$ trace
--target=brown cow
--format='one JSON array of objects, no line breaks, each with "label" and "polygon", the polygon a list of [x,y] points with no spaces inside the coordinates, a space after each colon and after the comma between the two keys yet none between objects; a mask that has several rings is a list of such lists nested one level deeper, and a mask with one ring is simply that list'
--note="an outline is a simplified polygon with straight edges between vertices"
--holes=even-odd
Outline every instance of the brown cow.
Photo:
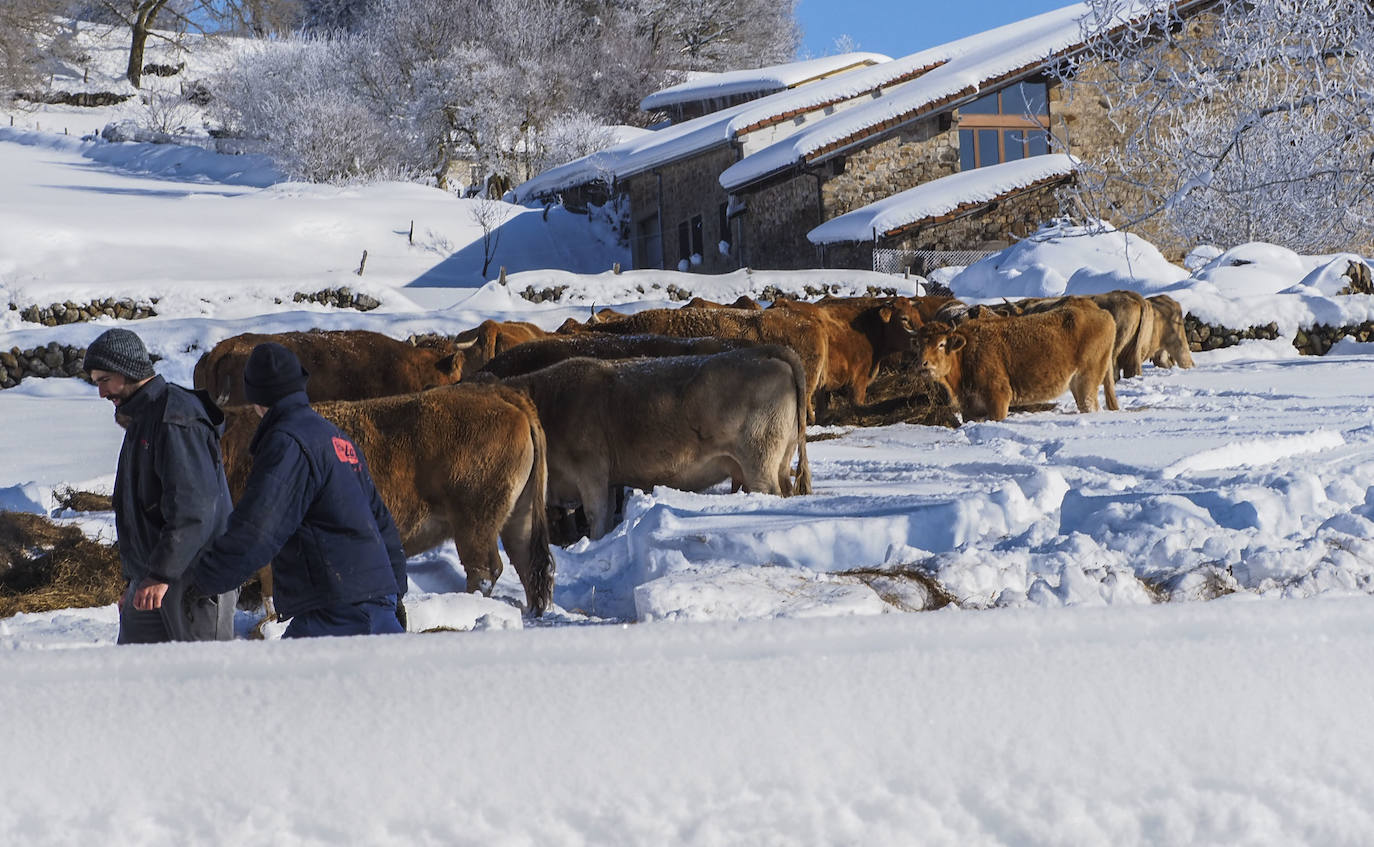
[{"label": "brown cow", "polygon": [[[593,539],[603,536],[612,526],[608,494],[613,486],[629,486],[649,490],[660,484],[686,490],[701,490],[731,478],[750,491],[782,495],[810,493],[810,472],[805,447],[805,375],[798,355],[781,345],[765,345],[705,356],[688,356],[611,362],[587,358],[573,358],[504,382],[529,394],[545,422],[549,448],[549,500],[560,504],[582,503]],[[791,460],[794,450],[798,458],[797,486],[791,486]]]},{"label": "brown cow", "polygon": [[1112,368],[1115,327],[1109,314],[1097,307],[1075,302],[1048,312],[1018,317],[971,320],[955,328],[938,322],[925,325],[914,336],[921,368],[928,376],[943,382],[965,420],[986,419],[1003,420],[1012,406],[1053,401],[1069,388],[1081,412],[1098,410],[1097,385],[1104,387],[1107,409],[1118,410]]},{"label": "brown cow", "polygon": [[1161,294],[1146,299],[1154,313],[1152,332],[1146,345],[1145,355],[1158,367],[1172,367],[1176,364],[1183,368],[1192,368],[1194,364],[1190,351],[1181,305],[1171,297]]},{"label": "brown cow", "polygon": [[459,333],[454,346],[454,359],[448,362],[449,368],[457,372],[465,380],[497,355],[528,341],[548,337],[553,335],[532,323],[517,321],[500,322],[492,320],[485,320],[476,327]]},{"label": "brown cow", "polygon": [[356,330],[332,331],[313,330],[275,334],[244,333],[221,341],[199,359],[193,371],[193,386],[208,390],[220,406],[244,404],[242,375],[249,353],[260,343],[276,341],[294,352],[311,375],[306,392],[312,401],[361,399],[416,391],[457,381],[459,374],[453,370],[453,356],[443,348],[417,347],[375,332]]},{"label": "brown cow", "polygon": [[837,298],[828,297],[816,302],[777,300],[768,310],[794,311],[818,321],[826,336],[827,356],[820,387],[831,392],[847,390],[856,406],[866,403],[867,388],[885,358],[911,349],[910,332],[925,323],[918,307],[905,298],[895,297],[878,298],[868,297]]},{"label": "brown cow", "polygon": [[[528,609],[538,617],[552,601],[554,569],[545,510],[547,464],[545,434],[528,397],[500,385],[457,385],[417,393],[365,400],[318,403],[313,408],[348,434],[365,453],[379,494],[394,518],[407,556],[415,555],[452,538],[467,576],[467,590],[490,594],[504,567],[498,552],[498,537],[524,587]],[[260,419],[250,406],[226,408],[226,432],[222,441],[225,469],[234,499],[240,497],[252,465],[248,447]]]},{"label": "brown cow", "polygon": [[758,302],[746,295],[741,295],[730,304],[723,304],[700,297],[695,297],[680,308],[740,309],[754,311],[760,310],[763,308]]},{"label": "brown cow", "polygon": [[[1149,343],[1154,315],[1148,308],[1144,298],[1136,292],[1127,290],[1115,291],[1083,297],[1111,314],[1115,323],[1114,357],[1116,377],[1139,377],[1143,361],[1149,357],[1145,350]],[[1011,304],[1021,314],[1030,314],[1057,308],[1076,297],[1022,299]]]},{"label": "brown cow", "polygon": [[753,345],[749,340],[706,338],[681,338],[653,335],[634,335],[626,336],[598,333],[586,333],[574,335],[535,340],[516,346],[492,359],[478,373],[503,378],[529,373],[570,358],[585,357],[600,359],[620,359],[711,354]]},{"label": "brown cow", "polygon": [[819,320],[811,316],[801,314],[794,310],[774,309],[759,311],[728,309],[668,309],[645,310],[613,322],[595,325],[593,330],[624,335],[664,335],[685,338],[717,337],[789,346],[799,355],[806,372],[808,421],[813,418],[810,401],[827,370],[827,338]]}]

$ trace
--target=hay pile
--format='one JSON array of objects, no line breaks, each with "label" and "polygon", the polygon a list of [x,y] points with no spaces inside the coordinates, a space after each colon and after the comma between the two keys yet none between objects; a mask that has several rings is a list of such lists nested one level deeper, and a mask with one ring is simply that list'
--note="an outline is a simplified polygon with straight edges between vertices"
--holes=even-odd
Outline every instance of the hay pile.
[{"label": "hay pile", "polygon": [[59,525],[40,515],[0,511],[0,618],[22,613],[107,605],[117,600],[124,586],[117,548],[87,539],[77,527]]},{"label": "hay pile", "polygon": [[901,422],[937,426],[958,427],[959,420],[947,397],[944,387],[922,375],[915,366],[915,354],[907,353],[882,366],[878,374],[868,387],[866,405],[856,406],[844,391],[817,400],[817,423],[822,425],[843,426],[882,426]]}]

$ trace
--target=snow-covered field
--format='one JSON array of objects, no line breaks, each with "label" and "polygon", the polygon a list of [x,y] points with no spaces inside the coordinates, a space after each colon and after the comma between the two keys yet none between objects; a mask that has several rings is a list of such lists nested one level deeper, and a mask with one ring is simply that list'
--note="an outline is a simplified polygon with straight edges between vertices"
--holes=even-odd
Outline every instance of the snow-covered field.
[{"label": "snow-covered field", "polygon": [[[604,539],[557,550],[556,609],[536,626],[513,612],[520,586],[508,572],[492,600],[460,594],[462,568],[450,544],[412,560],[412,625],[465,631],[309,643],[247,642],[115,649],[112,606],[0,620],[0,840],[5,843],[558,844],[1361,844],[1373,839],[1374,737],[1367,715],[1374,684],[1374,346],[1344,342],[1324,358],[1301,357],[1282,339],[1196,355],[1195,370],[1147,370],[1117,387],[1122,411],[1078,415],[1066,396],[1059,409],[949,430],[905,425],[828,432],[809,447],[817,494],[801,498],[659,490],[631,496],[625,522]],[[244,177],[224,156],[151,148],[3,128],[0,132],[0,299],[24,306],[115,295],[159,298],[159,317],[127,324],[145,337],[167,377],[187,384],[197,356],[238,331],[359,327],[392,334],[457,331],[488,317],[526,319],[550,328],[596,304],[631,310],[666,304],[669,283],[715,298],[827,284],[858,294],[877,283],[915,292],[916,282],[856,272],[693,274],[605,271],[624,257],[581,217],[519,209],[494,262],[514,271],[507,286],[481,280],[480,234],[466,202],[425,187],[384,184],[339,190]],[[961,295],[989,297],[1126,287],[1172,294],[1198,315],[1229,324],[1364,321],[1374,310],[1369,297],[1335,296],[1332,281],[1349,257],[1293,257],[1267,245],[1248,245],[1242,266],[1217,255],[1195,275],[1112,235],[1019,245],[948,280]],[[0,394],[0,508],[49,511],[55,488],[109,489],[121,433],[85,382],[31,379]],[[0,306],[0,351],[55,341],[84,345],[110,322],[41,329]],[[368,314],[291,303],[290,294],[340,285],[370,292],[384,304]],[[569,285],[561,304],[531,304],[511,291]],[[113,536],[109,515],[75,517],[89,533]]]}]

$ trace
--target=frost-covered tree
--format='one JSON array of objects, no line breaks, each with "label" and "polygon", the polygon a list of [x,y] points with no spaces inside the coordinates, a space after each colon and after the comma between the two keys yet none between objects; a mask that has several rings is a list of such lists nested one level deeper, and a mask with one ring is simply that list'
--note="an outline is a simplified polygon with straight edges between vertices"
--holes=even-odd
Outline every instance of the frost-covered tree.
[{"label": "frost-covered tree", "polygon": [[40,88],[43,67],[59,40],[59,26],[55,16],[62,10],[62,0],[3,0],[0,4],[0,99],[16,93],[33,94]]},{"label": "frost-covered tree", "polygon": [[[1068,97],[1099,102],[1118,135],[1118,142],[1084,150],[1078,198],[1092,214],[1128,226],[1145,222],[1179,248],[1198,243],[1234,244],[1254,240],[1272,241],[1302,252],[1320,252],[1368,242],[1374,202],[1374,13],[1368,0],[1222,0],[1181,21],[1170,7],[1121,31],[1118,37],[1100,40],[1062,69]],[[1091,0],[1095,18],[1086,25],[1097,30],[1128,4],[1128,0]]]},{"label": "frost-covered tree", "polygon": [[[369,171],[323,164],[337,159],[338,147],[305,149],[288,137],[306,117],[321,118],[326,110],[305,101],[331,97],[348,108],[369,113],[364,132],[354,135],[341,127],[339,145],[372,143],[377,138],[388,137],[393,159],[387,170],[430,174],[441,186],[454,165],[471,166],[501,182],[520,182],[543,169],[592,151],[608,137],[591,126],[644,122],[636,106],[645,95],[666,83],[671,64],[645,34],[655,26],[640,9],[620,0],[370,0],[361,24],[312,37],[293,39],[288,51],[311,69],[308,80],[299,79],[306,69],[285,67],[256,53],[245,55],[222,79],[216,91],[224,121],[257,138],[303,174],[331,173],[335,179],[352,179]],[[746,29],[742,23],[717,43],[738,45]],[[301,102],[301,110],[265,109],[256,100],[272,103]],[[373,161],[371,149],[354,157],[358,163]]]},{"label": "frost-covered tree", "polygon": [[794,15],[796,0],[626,0],[656,51],[672,69],[714,71],[761,66],[789,61],[795,54],[801,38]]},{"label": "frost-covered tree", "polygon": [[236,65],[213,81],[216,95],[210,106],[213,115],[227,130],[259,143],[291,178],[305,181],[344,182],[364,177],[412,178],[423,174],[424,151],[402,120],[388,120],[384,98],[387,92],[368,87],[369,58],[357,41],[303,38],[261,42],[239,55]]}]

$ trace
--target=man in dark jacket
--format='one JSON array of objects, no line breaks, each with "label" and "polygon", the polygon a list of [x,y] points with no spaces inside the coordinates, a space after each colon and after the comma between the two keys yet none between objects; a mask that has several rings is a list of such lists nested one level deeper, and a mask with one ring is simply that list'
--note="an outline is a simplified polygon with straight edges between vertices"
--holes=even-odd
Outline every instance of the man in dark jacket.
[{"label": "man in dark jacket", "polygon": [[405,558],[393,519],[377,493],[363,455],[349,437],[310,408],[305,391],[308,375],[293,353],[278,343],[255,346],[244,369],[245,396],[263,417],[249,448],[254,462],[243,494],[229,519],[228,529],[198,559],[189,578],[198,593],[211,594],[237,585],[266,563],[272,562],[274,598],[278,614],[292,619],[283,637],[395,633],[403,631],[397,607],[407,588]]},{"label": "man in dark jacket", "polygon": [[225,640],[233,637],[233,617],[237,585],[218,594],[193,600],[184,597],[184,573],[204,546],[224,529],[232,506],[222,466],[219,443],[224,417],[205,391],[193,391],[168,383],[155,373],[143,341],[131,331],[116,327],[105,332],[88,345],[83,364],[98,388],[100,397],[114,403],[116,421],[126,430],[118,462],[113,498],[122,572],[129,585],[120,602],[119,643],[152,643],[176,640]]}]

